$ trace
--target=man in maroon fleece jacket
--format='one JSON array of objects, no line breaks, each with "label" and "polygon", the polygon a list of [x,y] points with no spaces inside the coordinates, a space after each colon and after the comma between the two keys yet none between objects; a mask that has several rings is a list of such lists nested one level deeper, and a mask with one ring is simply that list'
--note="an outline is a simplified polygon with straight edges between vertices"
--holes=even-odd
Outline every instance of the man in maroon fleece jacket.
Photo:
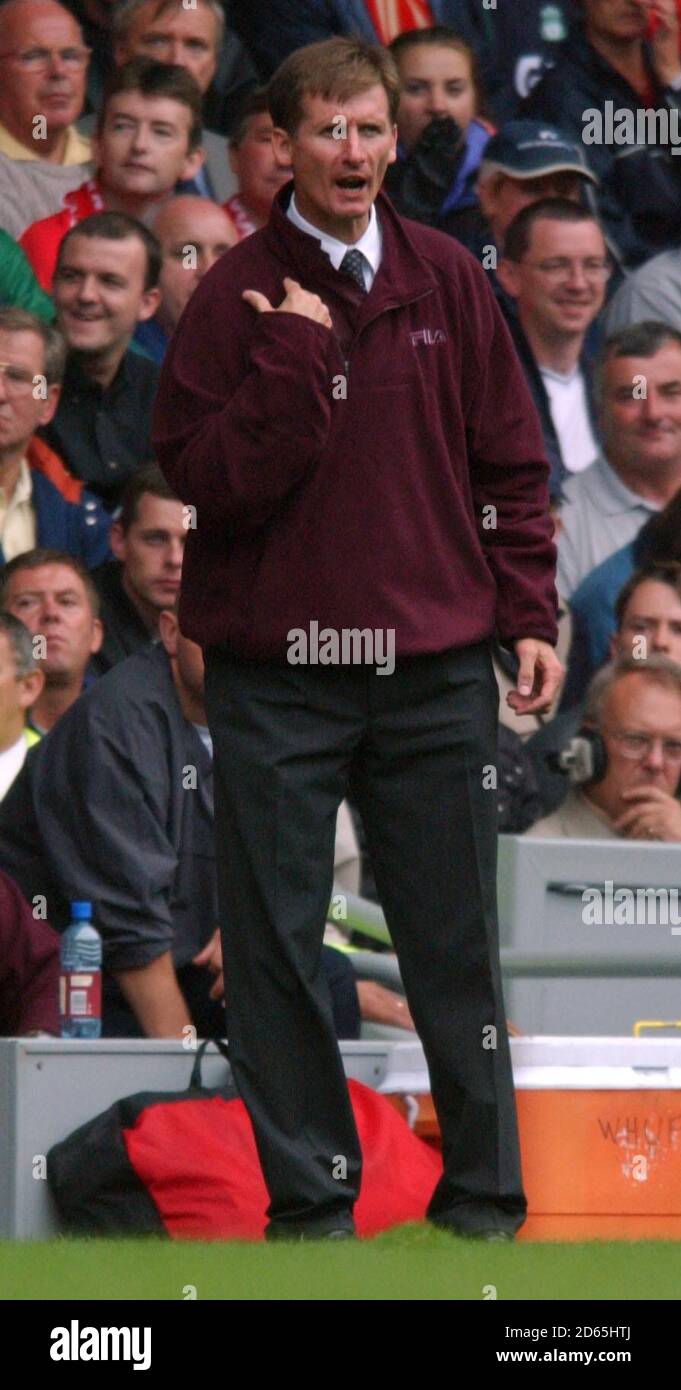
[{"label": "man in maroon fleece jacket", "polygon": [[250,1114],[270,1196],[268,1238],[351,1234],[362,1161],[320,972],[320,944],[332,885],[333,829],[339,800],[350,791],[361,811],[383,906],[399,958],[412,1015],[424,1045],[443,1139],[444,1171],[427,1211],[430,1219],[460,1234],[510,1238],[525,1218],[513,1090],[499,972],[495,898],[497,693],[489,650],[493,633],[520,657],[518,688],[507,697],[518,713],[547,709],[557,686],[555,560],[540,429],[510,339],[481,268],[453,239],[397,216],[379,186],[395,154],[398,77],[388,53],[344,37],[299,50],[282,63],[269,88],[275,147],[295,176],[276,197],[269,224],[223,256],[195,292],[172,341],[160,381],[154,443],[167,480],[190,508],[180,615],[183,630],[205,647],[207,705],[214,748],[224,956],[235,984],[226,1002],[234,1076]]}]

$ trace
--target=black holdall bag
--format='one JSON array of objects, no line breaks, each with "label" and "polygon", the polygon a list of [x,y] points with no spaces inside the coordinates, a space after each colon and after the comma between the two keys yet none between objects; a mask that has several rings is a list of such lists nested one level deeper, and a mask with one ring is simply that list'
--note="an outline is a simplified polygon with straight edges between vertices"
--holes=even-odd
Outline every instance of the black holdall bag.
[{"label": "black holdall bag", "polygon": [[146,1186],[131,1163],[124,1136],[133,1129],[144,1112],[158,1105],[178,1105],[217,1098],[232,1102],[238,1095],[231,1077],[223,1087],[211,1089],[201,1085],[201,1062],[210,1040],[229,1062],[228,1046],[216,1039],[203,1041],[199,1046],[187,1088],[179,1092],[140,1092],[121,1099],[51,1148],[47,1156],[47,1182],[64,1226],[69,1232],[84,1234],[159,1235],[168,1234],[158,1210]]}]

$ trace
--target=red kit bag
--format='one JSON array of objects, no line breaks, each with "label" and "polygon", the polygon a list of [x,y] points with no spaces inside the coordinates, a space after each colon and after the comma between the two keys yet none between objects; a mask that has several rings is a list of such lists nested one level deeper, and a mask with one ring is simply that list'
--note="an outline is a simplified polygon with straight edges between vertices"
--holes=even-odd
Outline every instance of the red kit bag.
[{"label": "red kit bag", "polygon": [[[107,1234],[164,1234],[177,1239],[260,1239],[265,1231],[268,1196],[260,1170],[252,1129],[244,1104],[236,1095],[233,1083],[214,1091],[201,1086],[201,1063],[205,1042],[199,1050],[188,1090],[180,1093],[142,1093],[123,1099],[52,1148],[48,1155],[48,1181],[65,1228],[73,1232]],[[362,1188],[354,1212],[358,1235],[369,1236],[396,1224],[422,1219],[442,1169],[440,1155],[415,1136],[390,1102],[368,1087],[350,1079],[348,1086],[363,1156]],[[220,1050],[228,1058],[227,1048],[218,1043]]]}]

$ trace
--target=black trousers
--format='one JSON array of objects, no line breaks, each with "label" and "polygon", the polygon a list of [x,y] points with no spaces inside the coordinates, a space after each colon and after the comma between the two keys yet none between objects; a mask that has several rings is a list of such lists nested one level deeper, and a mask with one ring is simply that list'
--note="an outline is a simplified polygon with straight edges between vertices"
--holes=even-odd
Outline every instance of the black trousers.
[{"label": "black trousers", "polygon": [[491,769],[496,763],[497,691],[487,642],[463,649],[399,661],[391,675],[366,666],[298,666],[238,659],[218,646],[206,651],[206,701],[215,754],[216,827],[225,972],[234,983],[227,1002],[228,1045],[236,1082],[251,1118],[270,1199],[268,1237],[351,1225],[351,1210],[360,1186],[361,1156],[320,965],[321,941],[332,888],[335,823],[339,802],[351,790],[362,815],[381,901],[396,949],[411,1012],[424,1047],[443,1141],[444,1173],[430,1201],[428,1216],[464,1234],[490,1228],[515,1232],[525,1218],[511,1068],[499,969],[496,911],[496,796]]}]

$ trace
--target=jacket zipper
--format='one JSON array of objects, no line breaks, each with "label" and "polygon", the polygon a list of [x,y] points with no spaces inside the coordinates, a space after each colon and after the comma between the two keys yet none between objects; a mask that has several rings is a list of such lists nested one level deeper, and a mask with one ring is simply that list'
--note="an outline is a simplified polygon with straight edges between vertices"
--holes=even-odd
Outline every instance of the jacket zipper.
[{"label": "jacket zipper", "polygon": [[[350,360],[343,355],[343,351],[339,340],[334,330],[333,335],[343,364],[345,377],[349,379]],[[385,312],[391,309],[396,308],[403,307],[403,301],[392,303],[385,305],[381,311],[376,314],[363,325],[363,329],[367,327]],[[417,302],[433,293],[433,290],[429,289],[423,293],[416,296],[411,300],[405,302],[409,303]],[[351,348],[357,340],[358,334],[351,345]]]}]

